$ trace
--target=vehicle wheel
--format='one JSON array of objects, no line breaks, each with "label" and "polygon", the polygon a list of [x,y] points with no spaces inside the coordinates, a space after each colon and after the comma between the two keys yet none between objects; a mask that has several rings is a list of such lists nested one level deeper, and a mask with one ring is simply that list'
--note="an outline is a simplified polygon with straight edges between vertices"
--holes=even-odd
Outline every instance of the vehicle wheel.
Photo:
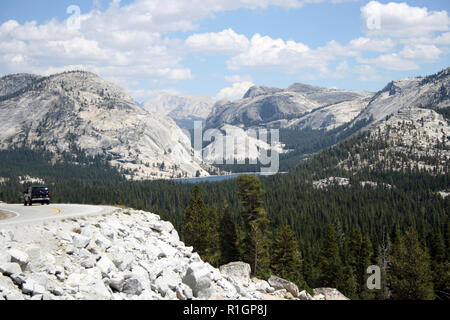
[{"label": "vehicle wheel", "polygon": [[47,201],[47,205],[50,205],[50,201]]}]

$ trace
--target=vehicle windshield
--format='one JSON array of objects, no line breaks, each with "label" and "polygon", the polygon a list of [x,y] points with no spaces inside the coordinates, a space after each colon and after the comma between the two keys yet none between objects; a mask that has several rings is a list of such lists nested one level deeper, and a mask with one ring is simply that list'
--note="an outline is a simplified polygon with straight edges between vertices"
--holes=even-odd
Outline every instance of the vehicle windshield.
[{"label": "vehicle windshield", "polygon": [[40,192],[44,192],[48,191],[48,188],[44,187],[33,187],[32,190],[34,193]]}]

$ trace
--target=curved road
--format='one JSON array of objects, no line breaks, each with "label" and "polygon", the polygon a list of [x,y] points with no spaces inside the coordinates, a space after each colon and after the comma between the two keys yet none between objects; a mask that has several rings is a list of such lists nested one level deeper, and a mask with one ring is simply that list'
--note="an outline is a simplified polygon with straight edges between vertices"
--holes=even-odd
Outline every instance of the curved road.
[{"label": "curved road", "polygon": [[110,213],[116,209],[116,207],[106,206],[71,204],[53,204],[47,205],[35,204],[32,206],[25,206],[22,204],[12,204],[0,203],[0,211],[5,211],[14,215],[12,217],[0,220],[0,227],[8,225],[28,223],[56,219],[60,219],[83,216]]}]

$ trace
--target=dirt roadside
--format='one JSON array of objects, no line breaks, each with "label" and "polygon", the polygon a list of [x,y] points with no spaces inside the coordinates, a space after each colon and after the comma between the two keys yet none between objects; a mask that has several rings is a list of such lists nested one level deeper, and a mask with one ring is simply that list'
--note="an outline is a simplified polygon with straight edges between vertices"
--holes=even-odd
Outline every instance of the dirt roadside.
[{"label": "dirt roadside", "polygon": [[12,213],[7,211],[0,210],[0,220],[1,220],[13,217],[16,216]]}]

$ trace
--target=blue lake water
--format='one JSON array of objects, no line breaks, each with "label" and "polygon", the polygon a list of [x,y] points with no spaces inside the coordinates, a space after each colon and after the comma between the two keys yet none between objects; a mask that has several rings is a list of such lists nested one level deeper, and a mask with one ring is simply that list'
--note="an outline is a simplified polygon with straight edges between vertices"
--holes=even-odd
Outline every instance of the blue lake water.
[{"label": "blue lake water", "polygon": [[[174,179],[175,182],[186,183],[191,183],[210,182],[215,182],[222,181],[224,180],[237,178],[238,176],[243,174],[252,175],[261,175],[261,173],[259,172],[245,172],[241,173],[235,173],[227,175],[213,176],[202,177],[196,178],[176,179]],[[285,172],[281,172],[279,173],[283,173]]]},{"label": "blue lake water", "polygon": [[239,175],[244,174],[260,174],[258,173],[238,173],[234,174],[216,176],[211,176],[195,178],[180,179],[176,179],[174,180],[175,182],[186,183],[190,183],[211,182],[217,182],[229,179],[233,179],[238,177]]}]

